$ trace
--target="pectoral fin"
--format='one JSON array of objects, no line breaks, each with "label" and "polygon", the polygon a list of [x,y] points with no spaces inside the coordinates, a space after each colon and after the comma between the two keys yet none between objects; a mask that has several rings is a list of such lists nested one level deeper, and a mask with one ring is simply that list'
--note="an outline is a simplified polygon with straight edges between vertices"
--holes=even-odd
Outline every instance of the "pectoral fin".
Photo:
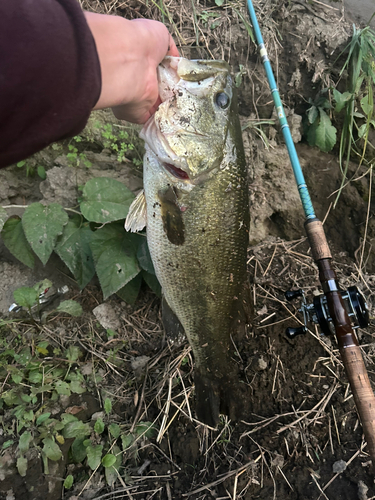
[{"label": "pectoral fin", "polygon": [[146,225],[146,219],[147,213],[146,200],[144,190],[142,190],[133,201],[129,208],[129,211],[125,221],[125,230],[132,232],[138,232],[142,230]]}]

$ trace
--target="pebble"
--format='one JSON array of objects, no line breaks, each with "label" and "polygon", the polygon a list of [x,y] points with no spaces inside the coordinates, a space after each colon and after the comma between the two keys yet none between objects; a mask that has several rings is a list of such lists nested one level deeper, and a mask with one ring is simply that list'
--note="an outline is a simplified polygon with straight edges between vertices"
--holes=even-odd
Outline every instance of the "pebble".
[{"label": "pebble", "polygon": [[347,463],[343,460],[338,460],[333,464],[332,469],[334,473],[341,473],[345,471],[347,467]]}]

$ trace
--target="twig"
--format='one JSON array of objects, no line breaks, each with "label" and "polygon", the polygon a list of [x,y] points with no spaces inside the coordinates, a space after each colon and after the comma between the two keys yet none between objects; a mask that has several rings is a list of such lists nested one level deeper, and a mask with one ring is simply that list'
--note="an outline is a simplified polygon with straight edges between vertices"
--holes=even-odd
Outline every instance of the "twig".
[{"label": "twig", "polygon": [[182,494],[182,497],[187,497],[193,495],[217,485],[223,482],[227,479],[246,470],[246,469],[254,464],[254,461],[251,461],[246,464],[235,470],[229,472],[225,474],[220,478],[210,483],[199,488],[188,493]]}]

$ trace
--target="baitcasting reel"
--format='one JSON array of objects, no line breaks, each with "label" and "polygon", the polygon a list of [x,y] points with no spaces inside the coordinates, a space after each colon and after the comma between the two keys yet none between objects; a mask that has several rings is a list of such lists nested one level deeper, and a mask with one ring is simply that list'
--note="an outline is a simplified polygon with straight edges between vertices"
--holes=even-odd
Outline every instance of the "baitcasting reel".
[{"label": "baitcasting reel", "polygon": [[[303,313],[304,322],[304,326],[286,329],[286,334],[288,338],[292,339],[299,335],[307,332],[307,323],[312,322],[319,325],[323,334],[327,335],[335,333],[333,322],[328,309],[326,296],[322,294],[314,297],[313,303],[308,305],[303,289],[291,290],[285,292],[285,297],[289,302],[301,296],[302,300],[301,308],[298,310]],[[361,291],[355,286],[351,286],[346,290],[341,292],[342,298],[349,317],[353,324],[353,329],[367,327],[369,323],[369,313],[365,298]]]}]

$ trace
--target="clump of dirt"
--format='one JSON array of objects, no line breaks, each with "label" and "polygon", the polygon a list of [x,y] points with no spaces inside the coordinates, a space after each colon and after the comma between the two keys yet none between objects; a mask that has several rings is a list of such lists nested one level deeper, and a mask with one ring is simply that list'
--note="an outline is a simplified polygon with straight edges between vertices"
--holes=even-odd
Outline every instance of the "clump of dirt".
[{"label": "clump of dirt", "polygon": [[[113,419],[128,431],[144,420],[154,422],[158,435],[141,439],[137,446],[124,453],[121,481],[111,489],[105,485],[102,468],[93,473],[86,464],[69,464],[68,447],[63,450],[65,458],[50,475],[43,475],[42,458],[35,447],[25,478],[16,473],[17,445],[4,450],[0,462],[0,499],[41,500],[47,498],[105,498],[206,499],[231,498],[242,499],[367,500],[375,496],[373,477],[358,417],[334,338],[322,336],[312,324],[308,333],[292,340],[285,335],[286,326],[298,326],[302,320],[298,303],[288,303],[283,296],[286,289],[304,288],[309,301],[320,292],[318,275],[304,235],[302,210],[285,146],[273,117],[273,107],[264,73],[247,31],[245,6],[238,1],[219,9],[213,1],[186,2],[171,1],[163,3],[163,11],[153,2],[100,2],[85,0],[84,8],[135,17],[167,18],[181,52],[186,57],[225,58],[242,81],[238,91],[246,154],[248,158],[252,224],[248,263],[254,312],[253,324],[247,326],[245,338],[236,343],[236,355],[233,360],[251,394],[251,412],[243,422],[232,423],[224,416],[216,431],[204,426],[194,418],[193,360],[188,344],[176,345],[166,339],[160,320],[160,300],[145,289],[133,308],[114,296],[104,303],[95,282],[79,293],[67,270],[56,258],[32,271],[17,263],[0,242],[0,310],[4,315],[12,301],[13,290],[48,277],[58,285],[69,284],[70,294],[84,307],[84,318],[70,320],[58,315],[44,325],[1,326],[1,333],[9,347],[20,337],[34,345],[34,338],[48,338],[53,347],[79,346],[85,354],[78,365],[87,375],[95,364],[100,370],[102,382],[87,384],[87,393],[62,398],[52,405],[56,416],[74,407],[83,421],[92,422],[103,409],[103,400],[109,395],[113,401]],[[306,146],[302,139],[301,116],[321,86],[338,76],[334,63],[349,37],[350,25],[338,13],[314,2],[261,0],[255,3],[264,37],[297,144],[297,150],[317,216],[323,221],[341,288],[355,284],[366,294],[372,318],[375,313],[375,257],[371,249],[375,242],[374,210],[367,176],[353,163],[350,168],[354,180],[344,188],[335,210],[332,205],[342,177],[336,157]],[[79,150],[94,166],[69,166],[66,161],[67,143],[59,148],[50,147],[29,161],[46,166],[47,179],[27,178],[21,169],[13,167],[0,172],[0,205],[13,205],[12,213],[19,214],[23,205],[42,200],[73,207],[79,194],[78,187],[94,176],[108,176],[120,180],[136,192],[141,186],[140,176],[126,163],[119,163],[95,130],[88,127]],[[371,380],[374,372],[374,324],[358,333]],[[0,411],[4,428],[9,429],[16,419],[6,406]],[[77,479],[70,491],[62,489],[63,480],[69,472]],[[116,330],[116,336],[108,339],[108,325]],[[268,122],[259,129],[255,120],[261,118]],[[12,387],[8,379],[3,381],[2,391]],[[1,444],[8,438],[0,431]]]}]

